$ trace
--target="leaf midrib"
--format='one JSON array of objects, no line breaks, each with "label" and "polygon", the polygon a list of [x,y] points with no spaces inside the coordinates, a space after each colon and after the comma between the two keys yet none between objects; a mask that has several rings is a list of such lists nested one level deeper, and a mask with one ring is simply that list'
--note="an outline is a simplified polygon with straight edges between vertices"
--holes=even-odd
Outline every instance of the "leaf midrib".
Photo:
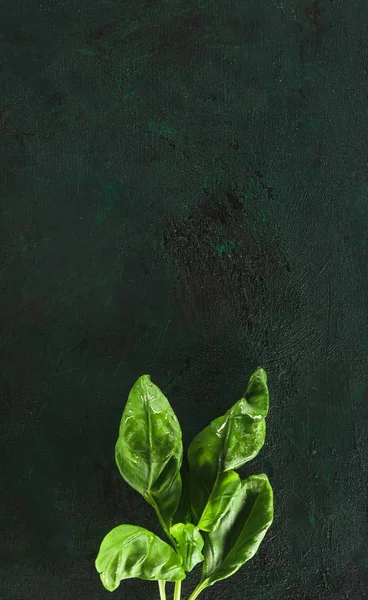
[{"label": "leaf midrib", "polygon": [[[147,397],[147,393],[144,396],[144,402],[145,410],[147,417],[147,430],[148,444],[149,452],[151,455],[152,441],[152,423],[151,414],[149,409],[149,405]],[[147,493],[151,489],[152,485],[152,462],[149,455],[148,460],[148,487],[146,491]]]}]

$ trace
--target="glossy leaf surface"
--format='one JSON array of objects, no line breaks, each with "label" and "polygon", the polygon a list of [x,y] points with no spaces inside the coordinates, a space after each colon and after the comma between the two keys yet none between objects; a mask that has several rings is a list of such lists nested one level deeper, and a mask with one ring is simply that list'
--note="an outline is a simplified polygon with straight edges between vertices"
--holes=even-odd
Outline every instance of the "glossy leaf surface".
[{"label": "glossy leaf surface", "polygon": [[153,384],[149,375],[142,375],[135,383],[130,392],[121,420],[118,439],[115,448],[115,456],[117,465],[122,476],[134,489],[141,493],[150,504],[155,507],[160,519],[167,530],[170,525],[170,519],[176,510],[180,501],[182,486],[180,471],[183,456],[181,428],[177,418],[167,399],[158,387]]},{"label": "glossy leaf surface", "polygon": [[[222,416],[214,420],[192,440],[188,450],[189,474],[189,493],[192,513],[196,524],[202,522],[208,530],[212,525],[216,526],[222,514],[215,515],[213,511],[216,504],[211,501],[217,485],[217,480],[223,473],[238,468],[256,456],[264,444],[266,432],[265,418],[267,414],[269,405],[269,395],[267,385],[267,376],[264,370],[259,367],[250,378],[244,396],[238,401]],[[208,518],[207,502],[212,502],[211,519]],[[219,503],[219,509],[223,510],[223,505]]]},{"label": "glossy leaf surface", "polygon": [[131,578],[138,578],[146,580],[155,580],[170,581],[181,580],[185,578],[185,573],[178,556],[172,548],[153,533],[141,527],[130,525],[120,525],[109,532],[102,541],[95,564],[96,569],[100,574],[101,581],[108,591],[114,591],[119,585],[121,580]]},{"label": "glossy leaf surface", "polygon": [[251,476],[241,482],[230,509],[216,530],[206,535],[204,554],[205,555],[201,583],[206,587],[232,575],[243,565],[254,556],[257,550],[273,520],[273,493],[272,488],[266,475],[261,474]]},{"label": "glossy leaf surface", "polygon": [[172,525],[179,523],[190,523],[192,519],[191,515],[191,511],[189,499],[188,480],[188,473],[186,467],[185,469],[183,464],[180,472],[182,483],[182,488],[180,501],[178,506],[171,520]]},{"label": "glossy leaf surface", "polygon": [[182,558],[184,571],[190,572],[197,564],[203,561],[204,557],[201,551],[202,551],[204,545],[204,541],[197,527],[190,523],[185,524],[181,523],[178,523],[171,527],[170,532],[177,542],[179,547],[180,555]]},{"label": "glossy leaf surface", "polygon": [[230,509],[235,496],[239,490],[241,483],[238,474],[231,470],[226,472],[220,473],[218,477],[215,485],[210,495],[203,513],[197,527],[206,532],[214,531],[219,525]]}]

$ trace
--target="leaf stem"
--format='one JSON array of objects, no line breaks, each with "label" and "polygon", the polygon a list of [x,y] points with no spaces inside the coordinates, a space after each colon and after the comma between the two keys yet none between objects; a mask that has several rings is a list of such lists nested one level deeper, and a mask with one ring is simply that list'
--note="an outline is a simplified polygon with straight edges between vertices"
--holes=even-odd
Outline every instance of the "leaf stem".
[{"label": "leaf stem", "polygon": [[192,593],[188,600],[195,600],[199,595],[207,586],[207,580],[204,580],[202,583],[198,584],[198,585]]},{"label": "leaf stem", "polygon": [[169,530],[166,525],[166,524],[163,519],[157,504],[156,503],[153,498],[150,494],[147,494],[146,498],[148,501],[153,507],[156,513],[160,523],[165,533],[170,540],[177,553],[178,551],[178,545],[175,540],[171,535]]},{"label": "leaf stem", "polygon": [[173,600],[180,600],[181,592],[181,580],[179,580],[175,582],[174,595]]},{"label": "leaf stem", "polygon": [[160,580],[158,582],[160,594],[160,600],[166,600],[166,593],[165,589],[166,581]]},{"label": "leaf stem", "polygon": [[169,538],[175,549],[177,552],[178,546],[175,540],[171,535],[166,525],[161,516],[161,514],[157,506],[155,505],[154,507],[158,518],[162,527],[168,538]]}]

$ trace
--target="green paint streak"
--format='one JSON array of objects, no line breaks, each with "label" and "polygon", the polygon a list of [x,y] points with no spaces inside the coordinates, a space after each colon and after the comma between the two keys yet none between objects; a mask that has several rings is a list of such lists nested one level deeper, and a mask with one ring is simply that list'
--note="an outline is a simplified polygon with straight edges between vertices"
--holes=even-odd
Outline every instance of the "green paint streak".
[{"label": "green paint streak", "polygon": [[149,121],[149,129],[154,133],[155,133],[160,136],[174,140],[175,138],[175,134],[173,130],[165,123],[157,123],[153,121]]},{"label": "green paint streak", "polygon": [[231,250],[232,250],[237,247],[238,243],[231,240],[230,240],[224,244],[217,244],[216,247],[216,252],[217,250],[219,256],[222,258],[224,254],[230,256],[231,254]]},{"label": "green paint streak", "polygon": [[91,57],[95,56],[95,52],[94,51],[89,49],[83,48],[84,49],[79,49],[78,52],[85,56],[89,56]]},{"label": "green paint streak", "polygon": [[311,515],[309,520],[311,525],[314,526],[315,520],[315,516],[313,515]]},{"label": "green paint streak", "polygon": [[237,247],[238,243],[232,240],[228,240],[224,239],[226,235],[226,229],[222,226],[217,226],[217,234],[218,242],[215,247],[216,250],[220,258],[223,258],[224,255],[230,256],[233,249]]},{"label": "green paint streak", "polygon": [[224,255],[231,256],[231,251],[238,246],[238,243],[232,240],[226,240],[226,229],[222,226],[218,226],[216,229],[216,233],[212,234],[206,234],[201,237],[201,242],[210,246],[214,249],[220,258],[223,258]]}]

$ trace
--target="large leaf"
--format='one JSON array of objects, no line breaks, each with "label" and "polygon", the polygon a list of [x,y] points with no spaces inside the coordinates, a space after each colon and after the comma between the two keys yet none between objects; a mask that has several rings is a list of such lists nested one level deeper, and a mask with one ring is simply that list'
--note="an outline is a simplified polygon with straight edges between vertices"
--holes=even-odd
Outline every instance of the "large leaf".
[{"label": "large leaf", "polygon": [[[222,416],[214,420],[192,440],[188,450],[189,474],[189,493],[192,513],[196,524],[205,524],[205,530],[212,526],[216,527],[226,508],[226,498],[219,505],[219,509],[223,512],[218,515],[214,514],[213,494],[218,483],[222,484],[221,476],[228,471],[238,468],[256,456],[264,444],[266,432],[265,418],[269,407],[269,397],[266,372],[262,368],[258,368],[250,378],[244,396],[238,401]],[[211,520],[207,519],[209,501],[212,505],[212,511]]]},{"label": "large leaf", "polygon": [[101,582],[108,591],[113,591],[119,586],[121,579],[136,578],[148,580],[175,581],[185,579],[185,573],[178,556],[172,548],[153,533],[141,527],[130,525],[120,525],[109,532],[102,541],[95,563],[96,570],[100,573]]},{"label": "large leaf", "polygon": [[204,541],[197,527],[190,523],[178,523],[170,528],[170,532],[177,542],[184,570],[188,572],[192,570],[197,564],[203,561],[204,557],[201,551],[204,545]]},{"label": "large leaf", "polygon": [[180,471],[183,454],[181,429],[178,420],[167,399],[158,387],[152,383],[149,375],[142,375],[135,383],[130,392],[121,420],[118,439],[115,448],[116,463],[123,478],[149,502],[155,509],[166,532],[169,528],[171,518],[178,506],[180,500],[182,487]]},{"label": "large leaf", "polygon": [[[224,517],[216,531],[206,534],[204,553],[205,557],[203,566],[201,582],[198,587],[198,591],[232,575],[254,556],[273,520],[273,493],[272,488],[266,475],[253,475],[242,481],[235,496],[230,509]],[[194,599],[197,594],[193,594]]]}]

